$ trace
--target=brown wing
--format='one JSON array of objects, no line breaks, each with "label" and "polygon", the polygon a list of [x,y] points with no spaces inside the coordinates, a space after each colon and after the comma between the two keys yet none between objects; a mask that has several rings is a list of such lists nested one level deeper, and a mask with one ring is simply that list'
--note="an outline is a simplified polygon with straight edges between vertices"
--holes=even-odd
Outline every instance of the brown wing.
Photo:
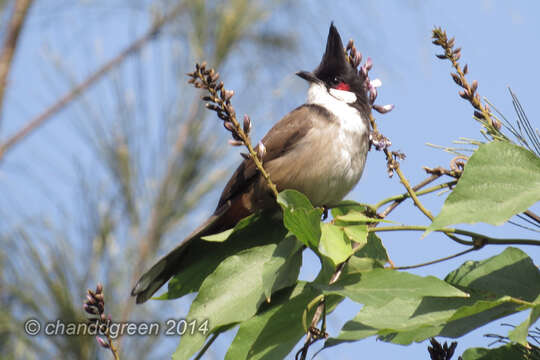
[{"label": "brown wing", "polygon": [[[330,113],[324,108],[318,105],[311,104],[307,104],[299,107],[288,114],[275,125],[271,129],[263,138],[262,142],[266,148],[266,152],[263,158],[263,163],[268,162],[292,150],[299,140],[312,128],[314,115],[325,115],[318,117],[331,118]],[[239,194],[246,190],[250,184],[258,178],[258,173],[254,164],[250,159],[246,159],[238,167],[225,187],[222,193],[216,210],[218,209],[229,200],[234,198]]]}]

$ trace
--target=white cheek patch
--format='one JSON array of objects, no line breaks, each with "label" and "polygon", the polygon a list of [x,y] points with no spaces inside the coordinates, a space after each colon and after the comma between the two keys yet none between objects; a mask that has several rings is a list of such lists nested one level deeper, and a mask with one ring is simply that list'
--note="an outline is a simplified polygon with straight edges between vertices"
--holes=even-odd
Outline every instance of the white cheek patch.
[{"label": "white cheek patch", "polygon": [[342,90],[331,88],[329,91],[331,95],[340,100],[347,103],[352,103],[356,102],[357,98],[355,94],[353,92]]}]

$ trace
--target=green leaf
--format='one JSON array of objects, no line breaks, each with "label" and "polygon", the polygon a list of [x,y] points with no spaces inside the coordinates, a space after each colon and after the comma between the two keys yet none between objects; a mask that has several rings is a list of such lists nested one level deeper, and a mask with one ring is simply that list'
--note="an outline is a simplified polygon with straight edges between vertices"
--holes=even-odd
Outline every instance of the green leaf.
[{"label": "green leaf", "polygon": [[358,211],[350,211],[346,214],[335,217],[336,220],[343,222],[347,222],[349,223],[354,222],[369,223],[380,222],[393,223],[392,221],[388,220],[375,218],[371,218]]},{"label": "green leaf", "polygon": [[350,200],[343,200],[337,205],[331,209],[331,213],[334,218],[345,215],[352,211],[359,212],[363,213],[367,211],[367,207],[354,201]]},{"label": "green leaf", "polygon": [[346,260],[353,253],[351,243],[342,228],[332,224],[326,223],[322,223],[321,226],[322,233],[319,245],[319,252],[323,255],[327,257],[333,262],[334,266]]},{"label": "green leaf", "polygon": [[449,318],[455,310],[454,306],[447,307],[447,302],[462,302],[467,300],[463,298],[429,298],[429,305],[423,298],[411,298],[405,299],[395,298],[382,305],[365,305],[355,318],[347,322],[343,327],[338,337],[326,340],[325,347],[329,347],[344,342],[356,341],[374,335],[385,336],[384,340],[400,344],[409,344],[414,341],[421,341],[427,338],[437,335],[440,330],[437,325]]},{"label": "green leaf", "polygon": [[447,275],[445,281],[455,286],[498,296],[502,296],[507,295],[527,301],[534,301],[540,294],[540,271],[528,256],[521,250],[513,247],[509,247],[500,254],[482,261],[467,261],[456,270]]},{"label": "green leaf", "polygon": [[327,340],[326,348],[347,341],[354,341],[370,336],[377,335],[381,340],[398,344],[407,345],[413,342],[420,342],[431,337],[440,335],[454,338],[459,337],[485,324],[513,313],[517,311],[518,306],[508,296],[492,301],[484,301],[477,298],[435,297],[401,299],[396,298],[381,306],[377,305],[365,305],[356,317],[345,324],[338,337]]},{"label": "green leaf", "polygon": [[[531,351],[527,350],[522,346],[518,344],[509,344],[496,348],[491,349],[483,348],[470,348],[465,351],[462,356],[462,360],[514,360],[533,359],[533,357],[528,357],[527,354],[531,354]],[[537,350],[537,356],[539,355]]]},{"label": "green leaf", "polygon": [[383,266],[388,262],[388,255],[386,249],[382,243],[381,239],[375,233],[369,232],[367,239],[367,243],[361,248],[355,252],[355,257],[362,257],[369,258],[373,259],[377,261]]},{"label": "green leaf", "polygon": [[362,257],[352,256],[347,263],[344,270],[344,274],[355,273],[370,271],[376,268],[383,268],[383,265],[378,261],[374,259],[366,257]]},{"label": "green leaf", "polygon": [[523,322],[519,325],[515,327],[512,331],[510,331],[508,336],[511,341],[518,343],[525,346],[527,345],[527,341],[528,331],[531,326],[537,321],[540,316],[540,300],[538,297],[535,302],[537,305],[531,309],[529,317]]},{"label": "green leaf", "polygon": [[440,214],[433,221],[425,234],[452,224],[483,222],[499,226],[514,215],[524,211],[540,200],[540,158],[531,152],[521,147],[505,142],[491,142],[480,146],[467,162],[463,173],[456,186],[445,202]]},{"label": "green leaf", "polygon": [[449,297],[467,297],[467,294],[437,278],[432,276],[423,277],[405,272],[400,272],[388,269],[375,269],[371,271],[354,274],[350,274],[332,285],[325,285],[317,284],[315,285],[326,294],[336,294],[348,297],[354,301],[368,305],[382,305],[394,298],[406,299],[411,298],[420,298],[426,296]]},{"label": "green leaf", "polygon": [[361,224],[363,225],[352,225],[343,227],[343,229],[345,233],[350,240],[360,244],[366,245],[367,243],[368,229],[366,224]]},{"label": "green leaf", "polygon": [[264,264],[262,277],[264,294],[269,303],[271,299],[271,294],[279,290],[292,285],[296,283],[302,262],[302,252],[303,244],[292,235],[282,240],[277,246],[270,260]]},{"label": "green leaf", "polygon": [[235,228],[231,228],[220,233],[201,237],[202,240],[213,242],[222,242],[228,239],[230,235],[234,232]]},{"label": "green leaf", "polygon": [[307,246],[315,250],[318,246],[321,235],[320,221],[322,214],[322,210],[314,208],[307,197],[298,191],[292,190],[285,190],[278,194],[277,201],[281,206],[283,210],[283,222],[286,228],[296,236],[301,241]]},{"label": "green leaf", "polygon": [[[355,318],[346,323],[338,337],[327,341],[326,346],[332,346],[344,341],[352,341],[375,335],[385,341],[401,344],[408,344],[421,341],[437,335],[454,338],[461,336],[492,321],[531,307],[534,309],[525,324],[518,326],[511,334],[514,341],[524,341],[526,329],[538,319],[538,305],[540,298],[538,294],[540,283],[538,276],[539,271],[529,258],[522,251],[510,247],[500,254],[483,261],[467,262],[446,277],[446,281],[470,293],[470,298],[424,296],[420,298],[406,298],[399,293],[388,295],[392,299],[389,303],[373,302],[363,307]],[[530,305],[525,302],[534,300]]]},{"label": "green leaf", "polygon": [[226,242],[214,242],[195,240],[193,244],[189,247],[190,256],[186,256],[182,259],[181,270],[168,282],[168,292],[162,295],[160,299],[174,299],[199,290],[201,284],[208,275],[212,273],[223,260],[241,251],[249,248],[272,243],[277,243],[282,240],[287,232],[280,219],[273,217],[271,213],[262,213],[253,215],[241,220],[235,227],[233,232]]},{"label": "green leaf", "polygon": [[[228,360],[257,359],[284,359],[305,334],[302,324],[302,314],[308,303],[318,296],[321,292],[304,282],[300,282],[292,289],[285,289],[275,294],[272,303],[266,304],[268,308],[241,324],[237,334],[224,358]],[[336,296],[329,296],[327,300],[327,314],[331,313],[343,298]],[[312,318],[315,309],[311,309],[307,317]]]},{"label": "green leaf", "polygon": [[[259,306],[265,299],[263,288],[263,274],[264,264],[271,259],[277,246],[276,243],[247,249],[227,258],[203,282],[195,299],[192,304],[187,319],[208,319],[209,326],[212,332],[221,327],[243,321],[248,319],[256,313]],[[182,337],[180,344],[173,355],[173,359],[189,359],[204,343],[206,336],[196,331],[194,335]]]}]

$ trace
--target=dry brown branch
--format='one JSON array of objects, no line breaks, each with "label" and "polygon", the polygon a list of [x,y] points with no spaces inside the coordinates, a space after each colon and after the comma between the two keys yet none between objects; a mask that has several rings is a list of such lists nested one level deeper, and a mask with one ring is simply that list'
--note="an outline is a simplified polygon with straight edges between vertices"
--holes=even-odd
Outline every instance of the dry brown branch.
[{"label": "dry brown branch", "polygon": [[[3,101],[9,73],[20,33],[24,24],[28,11],[34,0],[17,0],[15,3],[14,8],[0,55],[0,124],[2,118],[1,116]],[[0,159],[1,157],[1,151],[0,153]]]},{"label": "dry brown branch", "polygon": [[177,17],[185,8],[186,2],[180,2],[166,15],[157,19],[149,30],[143,35],[128,46],[118,54],[104,64],[80,83],[74,87],[61,97],[52,105],[25,125],[13,135],[6,140],[0,147],[0,162],[8,150],[9,150],[42,125],[45,121],[49,119],[91,86],[98,80],[114,68],[120,64],[130,55],[138,51],[148,42],[155,38],[164,26],[169,22]]}]

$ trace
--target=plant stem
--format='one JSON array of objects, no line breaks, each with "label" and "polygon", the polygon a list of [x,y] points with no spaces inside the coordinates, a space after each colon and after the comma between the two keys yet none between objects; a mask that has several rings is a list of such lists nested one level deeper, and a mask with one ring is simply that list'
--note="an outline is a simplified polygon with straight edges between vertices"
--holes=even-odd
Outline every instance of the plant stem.
[{"label": "plant stem", "polygon": [[394,270],[405,270],[417,268],[434,264],[448,260],[455,258],[470,252],[478,250],[478,248],[474,247],[468,249],[452,255],[446,257],[431,261],[419,264],[407,266],[393,267]]},{"label": "plant stem", "polygon": [[34,0],[17,0],[14,5],[12,14],[2,49],[0,55],[0,124],[2,119],[1,115],[3,102],[7,80],[11,66],[20,33],[23,26],[29,10]]},{"label": "plant stem", "polygon": [[216,340],[220,333],[213,333],[211,337],[201,349],[197,355],[194,359],[195,360],[200,360],[213,343]]},{"label": "plant stem", "polygon": [[539,216],[533,212],[529,210],[528,210],[524,212],[524,214],[535,221],[539,224],[540,224],[540,216]]},{"label": "plant stem", "polygon": [[[540,246],[540,240],[524,239],[501,239],[489,237],[481,234],[465,230],[453,228],[443,228],[432,231],[437,232],[441,232],[447,234],[456,234],[468,236],[472,238],[473,242],[467,242],[467,245],[474,246],[478,246],[477,242],[480,241],[484,245],[490,244],[497,245],[533,245]],[[410,226],[400,225],[398,226],[392,226],[372,228],[368,231],[374,232],[397,231],[426,231],[429,226]]]},{"label": "plant stem", "polygon": [[[456,184],[457,180],[452,181],[436,185],[421,191],[417,191],[416,195],[419,196],[434,192],[446,188],[450,188]],[[406,199],[410,197],[409,193],[404,193],[402,194],[393,196],[383,200],[376,204],[374,208],[378,209],[384,205],[390,202],[397,202],[399,203]],[[434,175],[427,179],[431,182],[440,177],[441,176]],[[412,189],[415,192],[418,185]]]},{"label": "plant stem", "polygon": [[109,332],[109,330],[108,328],[106,335],[111,352],[112,353],[115,360],[119,360],[120,358],[118,353],[118,349],[115,347],[112,339]]}]

